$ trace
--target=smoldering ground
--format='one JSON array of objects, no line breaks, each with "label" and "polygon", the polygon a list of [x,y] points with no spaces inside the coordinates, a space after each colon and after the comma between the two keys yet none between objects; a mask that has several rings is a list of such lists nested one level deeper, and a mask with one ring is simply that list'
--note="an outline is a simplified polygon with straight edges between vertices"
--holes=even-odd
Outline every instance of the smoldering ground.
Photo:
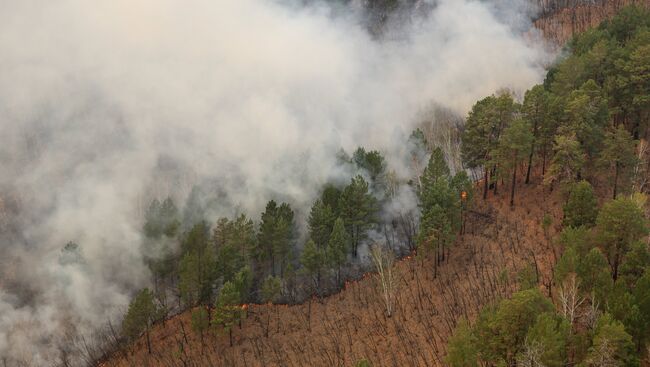
[{"label": "smoldering ground", "polygon": [[[134,289],[148,285],[149,276],[140,251],[142,212],[151,198],[169,195],[184,199],[195,182],[214,182],[225,195],[223,212],[242,211],[257,217],[268,199],[284,196],[305,213],[324,182],[346,180],[349,173],[336,165],[336,152],[343,148],[350,151],[359,145],[382,151],[400,179],[414,174],[405,162],[406,140],[417,120],[415,116],[433,102],[464,115],[476,99],[505,87],[523,91],[541,79],[545,52],[522,33],[529,8],[524,1],[492,2],[438,0],[427,15],[415,17],[393,37],[370,35],[358,7],[348,12],[319,3],[307,6],[263,0],[179,1],[175,0],[49,1],[44,0],[0,1],[0,221],[2,258],[0,262],[0,355],[10,364],[55,365],[66,331],[85,336],[108,320],[119,320]],[[61,249],[71,239],[81,246],[83,262],[61,262]]]}]

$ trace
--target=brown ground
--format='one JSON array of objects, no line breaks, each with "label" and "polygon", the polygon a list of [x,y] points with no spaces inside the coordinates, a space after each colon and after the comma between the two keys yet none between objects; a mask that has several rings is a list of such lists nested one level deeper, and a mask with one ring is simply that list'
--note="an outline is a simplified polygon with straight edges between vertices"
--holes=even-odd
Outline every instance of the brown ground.
[{"label": "brown ground", "polygon": [[[623,7],[627,5],[634,4],[650,8],[650,0],[598,0],[592,1],[566,0],[567,6],[559,10],[550,11],[535,21],[535,27],[540,29],[545,39],[558,45],[562,45],[574,35],[596,26],[604,20],[612,17]],[[537,0],[543,10],[550,3],[556,3],[556,0]]]},{"label": "brown ground", "polygon": [[[553,217],[552,236],[561,222],[560,198],[557,192],[549,193],[543,186],[533,183],[527,186],[520,184],[514,210],[507,207],[509,192],[503,191],[495,198],[491,193],[487,203],[478,198],[474,214],[469,214],[466,232],[452,249],[437,278],[433,278],[432,260],[412,257],[406,258],[396,264],[400,277],[395,314],[386,318],[378,290],[376,276],[372,274],[357,282],[349,284],[345,290],[320,302],[316,300],[295,306],[251,305],[246,319],[233,330],[234,346],[230,347],[227,333],[209,333],[202,344],[199,336],[192,332],[190,325],[190,313],[186,312],[154,327],[151,336],[153,353],[147,354],[146,340],[142,338],[125,353],[117,353],[101,366],[350,366],[364,357],[375,366],[440,366],[444,357],[446,341],[459,317],[474,317],[482,305],[509,295],[516,290],[517,272],[527,264],[537,264],[540,273],[541,287],[546,293],[554,258],[553,251],[543,232],[541,220],[546,211]],[[265,337],[264,326],[270,317],[269,336]]]}]

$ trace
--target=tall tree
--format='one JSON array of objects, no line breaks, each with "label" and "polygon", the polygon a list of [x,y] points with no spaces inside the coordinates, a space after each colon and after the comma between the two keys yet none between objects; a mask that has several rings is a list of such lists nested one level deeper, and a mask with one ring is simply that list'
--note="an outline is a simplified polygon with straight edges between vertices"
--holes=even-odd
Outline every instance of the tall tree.
[{"label": "tall tree", "polygon": [[329,240],[327,248],[327,259],[330,267],[336,270],[336,282],[340,285],[341,278],[340,275],[342,266],[346,264],[350,238],[345,230],[344,221],[340,218],[336,218]]},{"label": "tall tree", "polygon": [[550,184],[554,182],[567,185],[573,183],[577,178],[585,162],[585,156],[580,146],[580,143],[576,140],[575,135],[559,135],[555,137],[554,151],[554,155],[550,165],[548,174],[545,178],[545,183]]},{"label": "tall tree", "polygon": [[230,346],[233,346],[232,328],[242,316],[242,310],[240,304],[240,293],[235,284],[230,282],[226,282],[221,289],[216,302],[212,320],[212,324],[216,326],[220,326],[229,333]]},{"label": "tall tree", "polygon": [[537,85],[526,92],[522,106],[522,110],[524,117],[532,129],[533,140],[531,138],[530,149],[528,156],[528,164],[525,181],[526,185],[530,182],[530,178],[533,161],[537,146],[540,145],[542,138],[542,131],[546,128],[549,123],[549,95],[543,85]]},{"label": "tall tree", "polygon": [[583,180],[573,185],[567,201],[563,208],[564,214],[564,225],[574,227],[584,226],[589,227],[594,226],[598,212],[598,203],[592,187],[588,182]]},{"label": "tall tree", "polygon": [[450,339],[449,339],[447,347],[447,355],[445,358],[445,362],[452,367],[479,367],[477,344],[479,342],[474,335],[469,323],[464,319],[460,319]]},{"label": "tall tree", "polygon": [[462,140],[461,153],[463,161],[468,168],[474,169],[483,167],[484,171],[484,187],[483,198],[486,199],[488,187],[488,174],[489,170],[488,163],[490,159],[490,153],[497,140],[495,134],[496,127],[492,115],[496,99],[493,95],[476,102],[468,116],[462,136]]},{"label": "tall tree", "polygon": [[350,239],[352,253],[354,257],[358,257],[358,247],[367,236],[367,230],[371,228],[376,221],[375,216],[377,210],[375,198],[368,192],[368,183],[364,180],[362,176],[358,175],[352,179],[349,185],[345,187],[340,197],[339,206],[342,218],[346,226]]},{"label": "tall tree", "polygon": [[256,245],[255,251],[257,259],[261,261],[268,261],[271,275],[276,275],[276,265],[279,264],[282,272],[284,265],[290,252],[294,233],[294,214],[289,205],[284,203],[278,206],[276,202],[272,200],[267,203],[265,210],[261,216],[261,222]]},{"label": "tall tree", "polygon": [[151,353],[151,346],[149,332],[150,326],[156,316],[157,312],[153,294],[148,288],[143,288],[136,296],[129,305],[128,311],[123,320],[122,325],[122,329],[123,333],[129,340],[133,341],[144,331],[146,334],[148,353]]},{"label": "tall tree", "polygon": [[334,223],[335,218],[334,217],[331,208],[320,200],[317,200],[312,206],[308,220],[310,237],[316,244],[320,248],[326,248]]},{"label": "tall tree", "polygon": [[214,249],[209,240],[209,228],[206,222],[202,221],[193,226],[191,230],[185,234],[184,239],[181,244],[181,260],[179,266],[179,287],[181,300],[187,305],[191,306],[200,303],[205,304],[211,302],[212,292],[212,286],[215,279],[215,260]]},{"label": "tall tree", "polygon": [[511,189],[510,206],[514,206],[514,202],[516,181],[516,175],[517,169],[523,158],[527,155],[534,138],[529,125],[527,121],[519,118],[514,120],[512,124],[505,129],[502,135],[496,150],[493,154],[497,163],[505,170],[510,170],[512,174]]},{"label": "tall tree", "polygon": [[643,211],[639,208],[635,202],[628,198],[620,197],[605,204],[599,213],[596,223],[600,242],[609,264],[611,268],[613,280],[616,281],[618,276],[619,267],[629,249],[632,244],[642,238],[647,232],[646,220]]},{"label": "tall tree", "polygon": [[326,254],[324,249],[318,248],[313,240],[308,240],[305,246],[300,260],[306,274],[310,276],[313,280],[315,288],[320,297],[321,291],[321,278],[323,270],[326,268]]},{"label": "tall tree", "polygon": [[614,175],[611,179],[613,187],[613,198],[616,199],[617,195],[621,188],[625,192],[631,185],[631,181],[633,170],[638,160],[635,150],[636,143],[632,137],[621,124],[616,129],[607,133],[604,143],[604,149],[601,151],[600,162],[601,167],[605,168],[605,172],[610,172],[614,169]]}]

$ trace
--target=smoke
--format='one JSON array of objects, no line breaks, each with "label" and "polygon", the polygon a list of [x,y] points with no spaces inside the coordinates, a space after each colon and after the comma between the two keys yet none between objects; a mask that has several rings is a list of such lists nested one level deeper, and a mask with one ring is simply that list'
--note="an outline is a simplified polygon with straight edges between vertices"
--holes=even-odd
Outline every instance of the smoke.
[{"label": "smoke", "polygon": [[[468,0],[440,0],[425,16],[411,17],[397,32],[387,28],[382,38],[368,32],[357,10],[332,9],[323,4],[307,6],[289,5],[266,0],[114,0],[108,1],[63,0],[0,1],[0,251],[0,357],[39,366],[54,363],[59,355],[57,343],[63,329],[85,334],[109,320],[116,321],[123,312],[134,289],[147,285],[150,277],[142,261],[141,240],[142,213],[151,198],[172,195],[184,201],[194,183],[204,183],[223,193],[222,212],[244,211],[256,218],[269,198],[287,198],[304,213],[325,182],[348,180],[348,174],[335,163],[338,149],[352,150],[357,146],[381,150],[400,179],[413,175],[405,161],[406,139],[416,123],[415,115],[435,103],[464,116],[475,100],[505,86],[521,92],[540,80],[546,55],[541,47],[522,35],[522,18],[502,9],[526,9],[524,0],[494,3]],[[83,262],[61,261],[61,249],[69,240],[80,244]],[[414,206],[413,197],[400,205]]]}]

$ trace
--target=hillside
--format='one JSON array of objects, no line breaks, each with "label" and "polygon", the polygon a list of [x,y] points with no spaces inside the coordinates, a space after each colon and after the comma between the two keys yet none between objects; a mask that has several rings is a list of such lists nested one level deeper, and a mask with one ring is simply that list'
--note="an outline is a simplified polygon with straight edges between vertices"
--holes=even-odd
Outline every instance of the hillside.
[{"label": "hillside", "polygon": [[[398,263],[399,282],[395,314],[390,319],[386,317],[378,289],[376,274],[367,274],[361,281],[349,283],[340,294],[294,306],[272,305],[248,305],[248,313],[241,326],[233,329],[234,346],[230,347],[227,332],[217,336],[211,332],[205,333],[202,347],[200,336],[192,331],[189,311],[156,325],[151,332],[152,353],[148,355],[145,336],[123,354],[115,354],[100,366],[204,366],[209,365],[244,366],[349,366],[364,358],[376,366],[441,366],[447,340],[460,316],[474,318],[481,306],[510,295],[517,287],[517,275],[527,264],[539,268],[541,283],[549,284],[553,252],[540,224],[545,213],[551,213],[555,225],[562,220],[558,192],[551,193],[536,180],[521,190],[521,202],[512,210],[507,204],[506,195],[492,196],[485,202],[479,201],[467,218],[466,233],[460,237],[434,279],[432,260],[409,255]],[[556,225],[547,234],[553,237]]]},{"label": "hillside", "polygon": [[541,16],[534,21],[534,25],[542,32],[544,38],[549,41],[557,44],[562,45],[573,36],[596,26],[601,22],[614,16],[622,7],[632,4],[650,7],[650,0],[602,0],[592,1],[572,0],[568,1],[542,0],[537,0],[541,10]]}]

